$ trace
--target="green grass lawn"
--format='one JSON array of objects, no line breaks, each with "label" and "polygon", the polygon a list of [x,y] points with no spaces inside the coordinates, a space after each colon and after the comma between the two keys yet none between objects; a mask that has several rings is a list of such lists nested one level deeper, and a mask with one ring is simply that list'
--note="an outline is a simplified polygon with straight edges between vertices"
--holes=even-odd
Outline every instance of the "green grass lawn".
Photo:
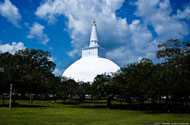
[{"label": "green grass lawn", "polygon": [[[189,123],[190,121],[190,114],[176,113],[149,113],[144,111],[140,111],[116,109],[108,109],[104,107],[106,103],[83,103],[76,105],[67,105],[59,103],[55,103],[52,101],[34,101],[32,105],[31,105],[29,101],[17,101],[18,104],[20,104],[19,106],[11,109],[8,109],[8,107],[0,107],[0,125],[54,125],[52,124],[59,125],[71,125],[75,124],[88,125],[120,125],[143,124],[151,124],[156,123],[169,122],[173,123],[175,122],[179,123],[184,122]],[[98,107],[94,108],[94,106],[95,105]]]}]

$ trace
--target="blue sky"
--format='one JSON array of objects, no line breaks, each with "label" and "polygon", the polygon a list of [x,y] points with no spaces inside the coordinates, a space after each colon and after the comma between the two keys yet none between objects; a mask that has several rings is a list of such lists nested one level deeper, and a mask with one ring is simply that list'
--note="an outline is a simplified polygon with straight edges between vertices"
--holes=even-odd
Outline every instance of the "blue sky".
[{"label": "blue sky", "polygon": [[107,50],[107,57],[118,64],[121,67],[128,63],[136,62],[143,58],[143,57],[152,59],[155,62],[159,61],[155,58],[155,53],[157,49],[157,45],[169,39],[180,39],[183,41],[190,40],[190,0],[0,0],[0,52],[8,52],[13,53],[17,50],[27,48],[42,49],[50,52],[52,56],[51,60],[56,63],[55,75],[60,75],[71,63],[80,58],[81,52],[81,48],[88,46],[90,37],[91,27],[93,19],[96,19],[99,39],[99,45]]}]

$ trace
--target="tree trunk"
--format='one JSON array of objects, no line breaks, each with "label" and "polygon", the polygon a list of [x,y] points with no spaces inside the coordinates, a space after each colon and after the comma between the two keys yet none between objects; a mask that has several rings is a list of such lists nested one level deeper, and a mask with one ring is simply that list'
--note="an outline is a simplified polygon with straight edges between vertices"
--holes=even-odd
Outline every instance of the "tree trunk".
[{"label": "tree trunk", "polygon": [[10,84],[10,91],[9,104],[9,109],[13,108],[12,107],[12,84]]},{"label": "tree trunk", "polygon": [[3,93],[2,97],[3,95],[3,106],[5,102],[5,95]]},{"label": "tree trunk", "polygon": [[129,105],[132,105],[132,98],[130,97],[128,97],[128,101]]},{"label": "tree trunk", "polygon": [[166,104],[170,103],[169,102],[169,98],[167,94],[166,96]]},{"label": "tree trunk", "polygon": [[30,101],[31,105],[33,102],[32,98],[32,94],[30,94]]},{"label": "tree trunk", "polygon": [[55,95],[54,98],[55,104],[57,99]]},{"label": "tree trunk", "polygon": [[122,98],[120,98],[120,103],[122,106]]},{"label": "tree trunk", "polygon": [[15,95],[11,96],[13,97],[13,107],[15,107],[16,103],[16,96]]},{"label": "tree trunk", "polygon": [[143,97],[140,97],[140,105],[144,104],[144,100]]},{"label": "tree trunk", "polygon": [[162,99],[160,94],[159,101],[160,105],[162,103]]},{"label": "tree trunk", "polygon": [[107,107],[110,108],[111,108],[111,98],[113,97],[108,96],[107,101]]}]

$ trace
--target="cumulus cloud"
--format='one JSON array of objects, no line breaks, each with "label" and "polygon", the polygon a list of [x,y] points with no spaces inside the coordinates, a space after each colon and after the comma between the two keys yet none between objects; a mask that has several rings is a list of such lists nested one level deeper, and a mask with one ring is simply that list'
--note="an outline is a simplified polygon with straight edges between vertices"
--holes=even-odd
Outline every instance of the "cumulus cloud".
[{"label": "cumulus cloud", "polygon": [[129,25],[129,27],[131,34],[131,40],[134,44],[134,49],[137,51],[139,51],[143,53],[146,48],[148,44],[152,39],[152,34],[144,25],[140,24],[140,20],[133,20],[132,24]]},{"label": "cumulus cloud", "polygon": [[27,38],[32,39],[34,38],[39,40],[42,44],[46,45],[47,43],[48,41],[49,43],[49,39],[47,35],[48,34],[45,34],[43,30],[44,30],[44,26],[40,24],[35,22],[31,28],[30,27],[30,32],[28,36],[27,34]]},{"label": "cumulus cloud", "polygon": [[18,24],[18,20],[22,19],[21,18],[21,15],[17,7],[10,2],[12,1],[6,0],[3,2],[5,3],[0,2],[0,15],[6,18],[12,23],[16,26],[19,27],[20,27]]},{"label": "cumulus cloud", "polygon": [[[124,0],[95,0],[97,1],[89,0],[90,1],[84,0],[71,0],[67,1],[63,0],[47,0],[42,3],[37,9],[35,13],[37,16],[48,21],[50,23],[55,23],[58,16],[64,15],[68,19],[67,26],[71,39],[71,43],[73,50],[67,53],[72,57],[76,57],[75,56],[80,53],[80,49],[88,45],[90,36],[91,26],[89,26],[92,22],[95,17],[98,29],[99,43],[104,49],[105,47],[108,51],[107,56],[118,63],[122,66],[127,63],[137,61],[144,57],[148,58],[155,59],[155,54],[157,46],[160,42],[173,38],[182,38],[188,34],[189,30],[186,22],[180,20],[185,18],[189,18],[188,14],[189,12],[188,8],[182,10],[178,10],[177,15],[172,15],[172,8],[169,0],[156,0],[152,1],[148,0],[138,0],[131,5],[136,7],[134,15],[138,18],[129,23],[126,18],[118,17],[117,18],[116,11],[122,7]],[[150,25],[153,29],[151,30],[148,28]],[[156,35],[152,36],[154,32]]]},{"label": "cumulus cloud", "polygon": [[[135,14],[140,17],[142,17],[143,20],[146,25],[152,25],[154,29],[158,36],[158,38],[160,41],[164,41],[172,38],[175,39],[180,39],[184,36],[188,34],[188,30],[190,30],[186,27],[188,27],[186,23],[182,21],[179,21],[179,19],[172,16],[171,15],[172,9],[169,0],[162,0],[164,1],[158,0],[151,1],[147,0],[138,0],[136,3],[137,9]],[[186,16],[185,16],[187,12],[186,11],[188,10],[183,11],[183,12],[178,10],[178,13],[180,13],[181,17],[184,13],[184,16],[180,18],[186,18]]]},{"label": "cumulus cloud", "polygon": [[0,47],[0,51],[1,53],[8,52],[12,54],[14,54],[16,51],[21,50],[27,48],[23,45],[25,44],[21,42],[15,43],[17,42],[12,42],[12,44],[1,44]]},{"label": "cumulus cloud", "polygon": [[[148,39],[141,39],[145,37],[141,37],[140,39],[137,39],[142,42],[142,41],[146,41],[149,43],[146,43],[147,46],[144,51],[145,52],[144,57],[154,59],[152,60],[156,60],[155,55],[157,49],[157,45],[169,39],[183,39],[184,36],[188,35],[190,30],[188,27],[188,23],[180,19],[189,19],[189,16],[187,16],[189,12],[188,7],[187,7],[182,11],[183,10],[178,10],[177,13],[177,15],[172,15],[172,11],[173,11],[169,0],[156,0],[152,1],[146,0],[137,0],[134,4],[137,8],[135,12],[135,14],[136,16],[141,18],[142,20],[142,25],[140,26],[144,25],[144,31],[141,32],[145,34],[146,30],[145,28],[149,26],[152,26],[154,31],[152,31],[156,33],[156,35],[152,40]],[[134,35],[137,36],[139,35]]]},{"label": "cumulus cloud", "polygon": [[57,76],[61,76],[63,72],[64,71],[57,68],[54,68],[56,69],[52,72]]},{"label": "cumulus cloud", "polygon": [[177,14],[173,16],[174,18],[179,19],[185,19],[189,21],[190,21],[190,15],[189,17],[190,13],[190,3],[188,4],[186,5],[188,6],[185,6],[183,11],[178,9],[177,12]]},{"label": "cumulus cloud", "polygon": [[[128,33],[127,35],[128,30],[127,19],[123,18],[116,17],[115,12],[115,11],[121,7],[124,1],[125,0],[115,0],[99,1],[101,0],[93,1],[87,1],[89,2],[82,0],[77,1],[75,0],[65,1],[57,0],[53,1],[49,0],[45,2],[37,9],[36,14],[39,17],[47,20],[50,22],[55,22],[53,21],[57,16],[62,15],[67,16],[68,20],[67,24],[69,33],[72,40],[71,43],[73,47],[73,51],[68,52],[69,55],[73,57],[77,55],[76,54],[80,53],[79,50],[89,44],[91,25],[94,18],[96,19],[98,27],[98,32],[100,41],[99,44],[100,44],[104,47],[112,49],[116,46],[119,46],[123,44],[121,43],[129,42],[127,39]],[[113,41],[113,40],[117,40],[118,41]]]}]

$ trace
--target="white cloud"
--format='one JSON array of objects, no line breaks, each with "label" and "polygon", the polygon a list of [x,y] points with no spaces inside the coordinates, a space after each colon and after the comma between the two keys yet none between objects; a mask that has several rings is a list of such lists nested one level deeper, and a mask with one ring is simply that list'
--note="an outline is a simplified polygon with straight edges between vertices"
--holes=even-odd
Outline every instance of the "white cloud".
[{"label": "white cloud", "polygon": [[188,19],[186,20],[190,21],[190,15],[189,17],[190,13],[190,2],[184,9],[183,11],[178,9],[177,12],[176,16],[175,14],[174,17],[174,18],[181,19]]},{"label": "white cloud", "polygon": [[[182,21],[179,21],[178,18],[173,18],[175,17],[171,16],[172,9],[169,0],[155,0],[154,2],[149,0],[139,0],[136,2],[137,8],[136,15],[143,18],[144,23],[147,25],[152,25],[156,32],[158,36],[157,39],[161,40],[159,41],[164,41],[170,39],[180,39],[184,36],[188,34],[188,30],[190,30],[186,27],[188,27],[186,23]],[[187,13],[185,9],[184,13],[178,10],[178,12],[181,15],[186,14],[182,17],[186,18]]]},{"label": "white cloud", "polygon": [[27,48],[23,45],[25,44],[21,42],[15,43],[17,42],[12,42],[12,44],[1,44],[0,47],[0,51],[1,53],[8,52],[12,54],[14,54],[16,51],[21,50]]},{"label": "white cloud", "polygon": [[28,36],[27,34],[27,38],[32,39],[34,38],[39,40],[42,44],[46,45],[47,43],[48,41],[49,43],[49,39],[47,35],[48,34],[45,34],[43,30],[44,30],[44,26],[38,23],[34,23],[32,27],[30,28],[30,32]]},{"label": "white cloud", "polygon": [[147,26],[142,25],[139,20],[133,20],[132,24],[129,25],[129,27],[131,34],[131,39],[134,45],[134,48],[135,50],[140,52],[143,53],[147,46],[150,41],[151,43],[152,37],[152,33],[145,27]]},{"label": "white cloud", "polygon": [[55,59],[52,55],[51,57],[48,57],[49,61],[53,61],[51,62],[55,61]]},{"label": "white cloud", "polygon": [[[157,45],[166,40],[171,39],[181,39],[185,36],[187,35],[190,30],[187,23],[183,21],[179,20],[180,19],[188,19],[186,15],[187,15],[188,11],[187,8],[182,11],[178,11],[178,14],[175,16],[171,15],[172,9],[170,6],[170,2],[167,0],[161,0],[163,1],[157,0],[153,1],[145,0],[139,0],[134,4],[138,7],[135,13],[138,17],[142,18],[142,21],[138,20],[133,20],[131,24],[128,24],[130,36],[127,38],[131,40],[130,44],[124,44],[120,47],[116,47],[107,54],[109,58],[113,59],[122,64],[129,63],[137,61],[143,57],[144,58],[149,58],[155,61],[156,62],[158,62],[158,59],[156,59],[155,54],[157,50],[158,50]],[[148,29],[149,24],[150,25],[152,26],[154,31],[156,32],[157,36],[153,37],[153,33]],[[181,16],[180,17],[179,19],[179,12]]]},{"label": "white cloud", "polygon": [[[42,3],[35,13],[39,17],[46,20],[51,23],[55,23],[58,16],[63,15],[68,19],[67,26],[71,39],[71,43],[73,50],[67,53],[72,57],[76,57],[75,56],[80,54],[81,49],[89,44],[91,25],[94,18],[96,19],[97,27],[98,28],[99,42],[100,45],[108,50],[107,56],[118,63],[122,66],[127,63],[137,61],[143,57],[155,59],[155,54],[157,47],[159,43],[172,38],[182,38],[188,34],[189,30],[186,22],[180,20],[180,19],[190,17],[188,16],[189,10],[185,8],[183,11],[179,10],[175,16],[171,14],[172,10],[169,0],[156,0],[152,1],[148,0],[137,0],[133,5],[137,8],[134,15],[140,19],[133,20],[131,24],[129,24],[126,18],[116,17],[116,10],[121,8],[125,0],[95,0],[97,1],[89,0],[90,1],[84,0],[71,0],[67,1],[63,0],[47,0]],[[148,26],[153,26],[153,31],[149,30]],[[156,32],[156,36],[153,36],[153,32]]]},{"label": "white cloud", "polygon": [[57,76],[61,76],[63,72],[64,71],[57,68],[54,68],[56,69],[52,72]]},{"label": "white cloud", "polygon": [[6,18],[12,23],[16,26],[19,27],[20,27],[18,23],[18,19],[19,21],[21,19],[21,15],[17,7],[10,2],[12,1],[6,0],[3,2],[5,3],[0,2],[0,15],[1,15]]},{"label": "white cloud", "polygon": [[[69,54],[72,58],[73,57],[80,53],[80,49],[84,47],[89,44],[90,35],[91,29],[91,25],[94,18],[96,19],[98,28],[98,32],[100,40],[99,44],[106,48],[113,48],[119,44],[121,45],[122,43],[129,42],[127,39],[128,26],[125,18],[120,18],[116,17],[115,12],[115,11],[121,7],[124,1],[125,0],[113,0],[99,1],[101,0],[93,1],[87,1],[81,0],[77,1],[75,0],[65,1],[57,0],[53,1],[49,0],[45,2],[37,9],[36,14],[38,16],[41,18],[48,20],[49,22],[53,22],[52,19],[55,19],[57,16],[62,15],[67,16],[68,20],[67,24],[69,33],[72,40],[71,43],[73,47],[73,51],[68,52],[68,56]],[[110,47],[105,47],[108,46]]]},{"label": "white cloud", "polygon": [[116,48],[112,50],[107,52],[107,57],[111,58],[109,59],[114,59],[115,61],[120,63],[121,64],[131,63],[137,61],[132,52],[129,48],[130,47],[125,46],[121,46],[123,47]]}]

